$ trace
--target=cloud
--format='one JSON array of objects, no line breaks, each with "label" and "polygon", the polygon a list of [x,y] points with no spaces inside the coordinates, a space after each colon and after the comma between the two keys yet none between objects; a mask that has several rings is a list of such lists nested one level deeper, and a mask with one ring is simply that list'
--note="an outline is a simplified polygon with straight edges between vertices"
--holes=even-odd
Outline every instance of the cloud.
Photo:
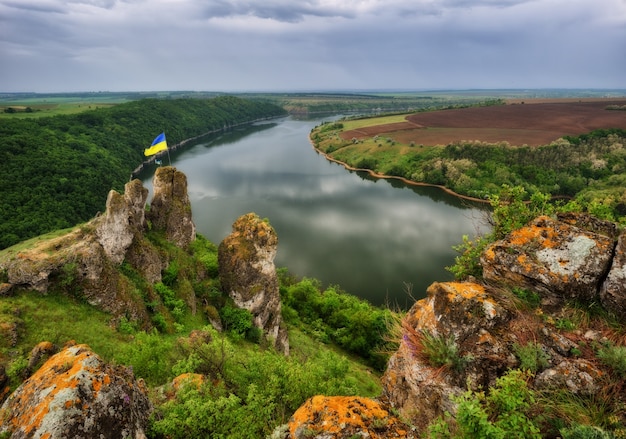
[{"label": "cloud", "polygon": [[622,0],[409,0],[211,0],[202,2],[187,0],[0,0],[0,55],[6,68],[0,69],[0,82],[5,90],[62,90],[67,87],[97,90],[152,89],[255,90],[376,88],[625,87],[626,59],[619,54],[626,53],[626,3]]}]

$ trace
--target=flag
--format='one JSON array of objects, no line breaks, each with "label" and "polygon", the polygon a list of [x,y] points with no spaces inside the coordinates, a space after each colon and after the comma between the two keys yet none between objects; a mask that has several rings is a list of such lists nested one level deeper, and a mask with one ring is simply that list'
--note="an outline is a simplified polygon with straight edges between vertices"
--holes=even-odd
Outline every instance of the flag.
[{"label": "flag", "polygon": [[152,143],[150,147],[144,150],[144,155],[147,156],[153,155],[159,152],[167,149],[167,144],[165,135],[166,134],[162,133],[156,137]]}]

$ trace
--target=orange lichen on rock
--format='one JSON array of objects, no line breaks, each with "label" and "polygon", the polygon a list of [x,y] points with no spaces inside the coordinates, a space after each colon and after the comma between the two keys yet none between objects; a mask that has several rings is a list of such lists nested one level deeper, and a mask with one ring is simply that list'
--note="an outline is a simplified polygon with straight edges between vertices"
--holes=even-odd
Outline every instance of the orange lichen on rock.
[{"label": "orange lichen on rock", "polygon": [[533,242],[540,243],[541,247],[548,248],[553,248],[558,246],[558,237],[556,229],[552,226],[546,226],[546,223],[553,224],[552,220],[548,217],[539,217],[530,225],[511,232],[509,239],[510,244],[516,246],[523,246]]},{"label": "orange lichen on rock", "polygon": [[307,400],[293,415],[289,423],[290,438],[300,438],[309,437],[312,433],[328,435],[332,434],[335,438],[350,437],[356,434],[373,439],[392,438],[399,438],[406,437],[408,429],[400,420],[381,407],[380,403],[370,398],[359,397],[337,396],[332,397],[318,395]]},{"label": "orange lichen on rock", "polygon": [[481,298],[485,296],[485,290],[483,286],[478,284],[473,283],[455,282],[448,282],[439,284],[448,290],[448,299],[451,301],[459,300],[460,298],[464,299],[468,299]]},{"label": "orange lichen on rock", "polygon": [[69,437],[101,437],[105,432],[107,437],[145,437],[145,430],[152,408],[151,404],[145,392],[128,369],[122,366],[112,366],[107,364],[87,346],[81,344],[68,347],[51,357],[6,400],[0,410],[0,434],[8,433],[15,437],[33,438],[38,437],[62,438]]},{"label": "orange lichen on rock", "polygon": [[431,296],[428,298],[419,300],[412,309],[415,311],[411,314],[407,315],[407,323],[414,327],[418,326],[425,329],[432,329],[436,327],[436,315],[434,309],[434,301]]},{"label": "orange lichen on rock", "polygon": [[[15,416],[8,421],[16,428],[20,426],[27,435],[40,427],[51,406],[58,395],[62,394],[65,389],[77,387],[79,380],[76,375],[84,369],[90,366],[90,356],[95,355],[88,349],[80,349],[80,345],[75,348],[67,349],[52,357],[23,385],[20,399],[13,404],[13,413],[19,413],[19,416]],[[34,393],[39,393],[40,397],[36,404],[32,404]],[[68,404],[73,405],[73,400],[67,400],[61,405]],[[56,377],[51,381],[49,377]],[[47,390],[42,392],[42,388]]]},{"label": "orange lichen on rock", "polygon": [[203,375],[195,373],[184,373],[174,378],[172,382],[172,386],[176,392],[177,391],[180,390],[183,386],[187,385],[191,385],[197,387],[195,388],[200,388],[204,383],[207,379]]},{"label": "orange lichen on rock", "polygon": [[484,286],[470,282],[446,282],[444,283],[438,283],[438,286],[447,293],[447,299],[449,304],[458,303],[466,301],[474,301],[482,304],[483,311],[486,317],[491,318],[495,317],[497,313],[495,300],[487,294]]}]

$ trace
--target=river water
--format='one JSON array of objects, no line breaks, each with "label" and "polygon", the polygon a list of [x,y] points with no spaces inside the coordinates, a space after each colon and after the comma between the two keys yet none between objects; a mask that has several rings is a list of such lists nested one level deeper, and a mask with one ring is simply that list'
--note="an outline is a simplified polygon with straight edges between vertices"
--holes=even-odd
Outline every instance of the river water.
[{"label": "river water", "polygon": [[[285,267],[296,276],[317,278],[325,286],[338,285],[344,290],[376,304],[389,304],[406,309],[417,299],[425,296],[426,289],[432,282],[451,280],[452,276],[445,268],[453,263],[457,254],[451,247],[462,242],[462,235],[474,236],[485,229],[484,212],[479,206],[471,205],[436,188],[409,186],[394,180],[375,179],[362,172],[353,172],[327,160],[313,149],[308,138],[309,131],[323,120],[299,120],[284,118],[206,138],[181,150],[170,153],[172,165],[186,174],[194,221],[198,232],[217,245],[232,231],[231,226],[239,216],[251,212],[268,219],[278,235],[279,244],[275,263],[277,267]],[[153,164],[140,175],[144,185],[152,191]]]}]

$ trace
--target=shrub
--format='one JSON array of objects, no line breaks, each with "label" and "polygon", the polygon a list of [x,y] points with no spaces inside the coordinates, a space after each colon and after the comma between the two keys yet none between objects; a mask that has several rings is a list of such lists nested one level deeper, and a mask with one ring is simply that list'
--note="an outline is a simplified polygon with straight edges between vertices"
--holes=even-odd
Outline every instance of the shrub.
[{"label": "shrub", "polygon": [[162,283],[169,287],[172,287],[176,281],[179,273],[179,266],[178,262],[174,260],[170,262],[166,269],[163,270],[162,277]]},{"label": "shrub", "polygon": [[455,264],[449,267],[446,267],[446,270],[450,271],[457,280],[464,280],[471,276],[478,277],[478,278],[482,277],[482,266],[480,263],[480,256],[490,241],[487,237],[477,237],[473,240],[470,240],[468,236],[464,234],[463,239],[463,243],[453,247],[454,250],[460,253],[460,255],[455,257]]},{"label": "shrub", "polygon": [[602,363],[611,368],[620,378],[625,379],[626,377],[626,346],[613,346],[611,345],[600,348],[597,353],[597,357],[602,361]]},{"label": "shrub", "polygon": [[519,368],[524,371],[529,371],[532,373],[538,372],[548,367],[550,358],[547,353],[543,350],[541,345],[535,342],[531,342],[524,345],[522,345],[515,343],[513,346],[513,350],[520,363]]},{"label": "shrub", "polygon": [[170,340],[161,336],[155,331],[147,333],[142,331],[135,334],[133,343],[125,346],[119,354],[118,361],[123,364],[128,364],[132,366],[135,375],[144,379],[150,385],[157,385],[164,384],[167,380],[171,378],[170,373],[174,361],[173,354],[173,345]]},{"label": "shrub", "polygon": [[225,330],[236,336],[243,337],[250,341],[256,342],[258,343],[262,337],[262,331],[253,324],[253,316],[248,310],[227,304],[227,305],[220,309],[219,313]]},{"label": "shrub", "polygon": [[498,379],[490,394],[486,396],[484,392],[473,392],[469,390],[454,400],[458,405],[455,421],[449,415],[445,418],[440,418],[429,426],[429,438],[443,439],[541,439],[540,430],[528,415],[532,409],[535,402],[533,393],[527,386],[524,373],[513,370]]},{"label": "shrub", "polygon": [[161,298],[165,306],[170,310],[177,321],[180,321],[184,313],[185,307],[185,302],[182,300],[177,298],[174,291],[162,282],[160,282],[154,285],[156,291]]}]

